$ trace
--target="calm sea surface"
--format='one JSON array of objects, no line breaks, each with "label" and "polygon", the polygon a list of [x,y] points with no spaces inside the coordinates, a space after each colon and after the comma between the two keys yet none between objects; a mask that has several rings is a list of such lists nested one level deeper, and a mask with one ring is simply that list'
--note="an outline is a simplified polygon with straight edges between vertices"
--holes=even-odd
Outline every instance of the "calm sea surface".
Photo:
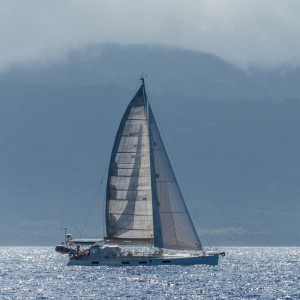
[{"label": "calm sea surface", "polygon": [[53,248],[45,247],[38,248],[18,247],[0,247],[0,299],[154,299],[300,299],[300,248],[226,248],[226,258],[221,258],[219,266],[168,266],[108,267],[66,267],[68,256],[56,253]]}]

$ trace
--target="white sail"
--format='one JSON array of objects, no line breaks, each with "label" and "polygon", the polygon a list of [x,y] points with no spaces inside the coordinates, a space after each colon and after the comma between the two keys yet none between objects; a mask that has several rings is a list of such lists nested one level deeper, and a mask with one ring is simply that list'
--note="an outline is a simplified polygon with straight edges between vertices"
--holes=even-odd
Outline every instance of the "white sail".
[{"label": "white sail", "polygon": [[156,247],[175,249],[198,250],[203,249],[189,214],[174,174],[151,109],[146,96],[144,82],[128,107],[122,119],[115,141],[111,157],[108,178],[106,204],[106,223],[107,237],[111,239],[126,240],[130,241],[139,240],[153,241]]},{"label": "white sail", "polygon": [[107,237],[113,239],[124,239],[129,240],[140,239],[153,240],[153,222],[150,161],[149,133],[146,101],[141,87],[129,105],[121,121],[112,152],[108,176],[106,204],[106,223]]}]

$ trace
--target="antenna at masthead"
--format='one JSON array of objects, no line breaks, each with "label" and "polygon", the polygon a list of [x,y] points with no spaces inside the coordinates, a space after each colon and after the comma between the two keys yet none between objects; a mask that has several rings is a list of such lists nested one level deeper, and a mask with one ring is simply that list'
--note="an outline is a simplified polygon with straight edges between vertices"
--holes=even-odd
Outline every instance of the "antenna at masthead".
[{"label": "antenna at masthead", "polygon": [[146,102],[145,101],[147,108],[148,111],[148,104],[149,106],[148,98],[146,92],[145,83],[145,79],[146,75],[142,74],[140,78],[140,79],[142,83],[142,89],[144,97]]},{"label": "antenna at masthead", "polygon": [[145,78],[148,76],[145,74],[141,74],[140,79],[142,83],[142,84],[145,88]]},{"label": "antenna at masthead", "polygon": [[145,80],[145,77],[143,73],[140,78],[141,81],[143,86],[145,85],[144,78]]}]

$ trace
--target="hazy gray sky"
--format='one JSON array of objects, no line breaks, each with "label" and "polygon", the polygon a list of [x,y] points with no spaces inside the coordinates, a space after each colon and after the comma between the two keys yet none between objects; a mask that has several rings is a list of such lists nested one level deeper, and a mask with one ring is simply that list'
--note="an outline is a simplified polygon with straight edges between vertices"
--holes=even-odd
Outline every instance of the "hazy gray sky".
[{"label": "hazy gray sky", "polygon": [[153,43],[212,53],[239,66],[244,67],[250,64],[257,64],[264,67],[285,64],[294,66],[300,64],[300,0],[142,0],[28,0],[0,0],[0,70],[5,70],[15,64],[24,63],[47,62],[65,57],[70,50],[94,43],[110,42],[126,44],[139,43]]}]

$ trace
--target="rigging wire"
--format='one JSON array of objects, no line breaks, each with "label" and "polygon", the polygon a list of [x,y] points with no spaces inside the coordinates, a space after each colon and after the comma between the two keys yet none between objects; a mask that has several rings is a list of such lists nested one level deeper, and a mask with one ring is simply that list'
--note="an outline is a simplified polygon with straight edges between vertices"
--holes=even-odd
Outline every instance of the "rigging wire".
[{"label": "rigging wire", "polygon": [[[92,211],[94,207],[99,194],[102,186],[103,186],[103,181],[107,172],[108,167],[108,163],[106,168],[104,168],[104,171],[101,177],[100,177],[101,179],[94,197],[91,202],[89,210],[87,216],[85,220],[85,222],[80,233],[80,238],[81,238],[86,228],[88,222],[90,218]],[[105,201],[103,201],[104,203],[105,206]]]},{"label": "rigging wire", "polygon": [[83,233],[86,228],[87,223],[90,217],[92,210],[93,209],[99,193],[102,186],[103,181],[103,177],[102,176],[100,183],[98,187],[95,195],[94,198],[91,203],[87,216],[82,229],[80,233],[80,238],[82,238]]},{"label": "rigging wire", "polygon": [[211,247],[211,244],[207,236],[204,232],[203,226],[199,218],[196,214],[196,210],[192,202],[189,194],[182,178],[179,171],[174,158],[172,154],[172,151],[170,151],[171,147],[169,147],[166,137],[159,121],[158,115],[152,101],[151,102],[151,106],[155,115],[156,119],[157,124],[158,122],[160,133],[162,134],[164,143],[168,151],[167,151],[172,161],[172,164],[179,178],[188,202],[192,210],[188,213],[192,214],[197,224],[200,228],[201,232],[203,233],[203,237],[207,245],[207,246]]}]

